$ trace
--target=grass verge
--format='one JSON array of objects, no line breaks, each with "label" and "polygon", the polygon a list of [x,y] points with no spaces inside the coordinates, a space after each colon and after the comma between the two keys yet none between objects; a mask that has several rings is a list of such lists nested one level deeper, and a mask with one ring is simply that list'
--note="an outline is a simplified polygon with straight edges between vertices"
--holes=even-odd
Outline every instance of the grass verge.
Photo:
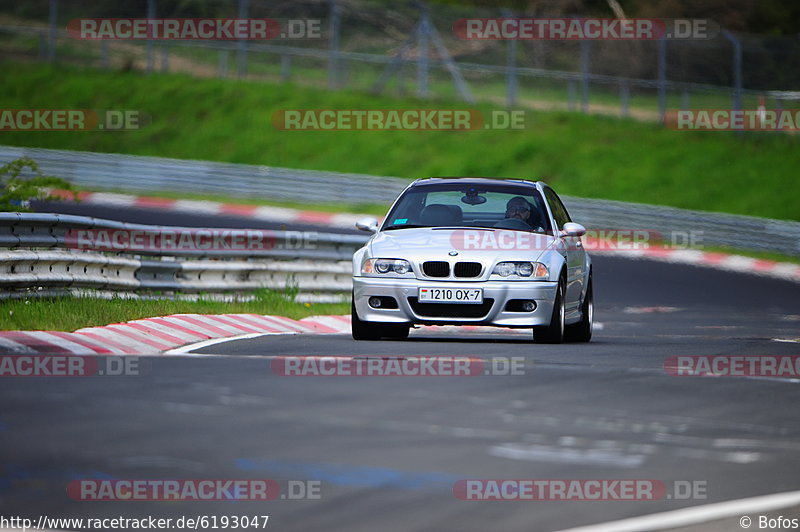
[{"label": "grass verge", "polygon": [[[0,97],[7,108],[45,108],[136,109],[152,117],[152,122],[138,131],[37,132],[4,131],[3,144],[209,160],[416,178],[435,175],[500,176],[546,180],[562,194],[667,205],[692,209],[800,220],[800,180],[795,178],[800,159],[797,136],[780,134],[748,134],[741,136],[726,132],[683,132],[668,130],[658,125],[608,117],[553,111],[529,112],[526,127],[518,130],[432,131],[280,131],[271,124],[273,112],[283,109],[343,109],[466,108],[465,104],[451,100],[400,99],[354,91],[330,91],[314,88],[231,80],[199,79],[186,75],[102,71],[69,67],[5,62],[3,68],[13,75],[14,83],[0,84]],[[475,107],[487,113],[499,107],[481,104]]]},{"label": "grass verge", "polygon": [[350,303],[298,303],[281,293],[268,290],[259,290],[254,301],[242,302],[224,302],[201,299],[197,301],[161,300],[141,300],[117,298],[109,299],[83,298],[79,297],[35,298],[0,301],[0,330],[47,330],[72,331],[84,327],[99,326],[150,317],[182,313],[213,314],[236,313],[250,313],[268,315],[279,315],[297,319],[313,315],[346,314],[350,311]]}]

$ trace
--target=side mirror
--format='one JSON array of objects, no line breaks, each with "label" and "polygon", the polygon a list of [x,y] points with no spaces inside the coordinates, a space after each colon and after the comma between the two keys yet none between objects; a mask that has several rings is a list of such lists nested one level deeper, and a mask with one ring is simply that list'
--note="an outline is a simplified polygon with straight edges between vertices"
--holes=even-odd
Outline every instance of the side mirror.
[{"label": "side mirror", "polygon": [[378,230],[378,220],[372,217],[368,217],[359,220],[356,222],[355,227],[360,230],[372,233],[376,233]]},{"label": "side mirror", "polygon": [[561,232],[561,236],[574,237],[580,237],[586,234],[586,229],[583,225],[573,222],[569,222],[565,223]]}]

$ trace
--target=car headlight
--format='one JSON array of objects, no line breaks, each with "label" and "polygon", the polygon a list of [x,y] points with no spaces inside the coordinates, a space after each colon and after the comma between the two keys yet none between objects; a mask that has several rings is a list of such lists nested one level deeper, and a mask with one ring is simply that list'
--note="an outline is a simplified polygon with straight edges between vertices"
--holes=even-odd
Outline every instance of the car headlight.
[{"label": "car headlight", "polygon": [[399,259],[394,259],[379,258],[375,259],[369,259],[362,264],[362,274],[384,274],[393,273],[403,275],[411,271],[411,265],[407,260]]},{"label": "car headlight", "polygon": [[492,275],[498,275],[502,277],[508,277],[512,275],[539,280],[546,280],[549,276],[549,270],[545,264],[537,262],[519,262],[505,261],[497,264],[492,271]]}]

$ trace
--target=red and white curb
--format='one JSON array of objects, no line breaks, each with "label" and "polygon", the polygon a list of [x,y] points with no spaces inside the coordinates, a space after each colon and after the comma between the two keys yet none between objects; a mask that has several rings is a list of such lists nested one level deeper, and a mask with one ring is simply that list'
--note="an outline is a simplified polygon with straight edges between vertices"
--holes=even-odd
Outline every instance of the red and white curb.
[{"label": "red and white curb", "polygon": [[[333,213],[302,210],[280,207],[243,204],[233,204],[201,200],[174,199],[114,193],[84,191],[77,194],[80,201],[85,204],[107,206],[148,208],[169,211],[222,216],[227,215],[288,224],[304,224],[353,229],[357,221],[365,216],[351,213]],[[64,190],[50,190],[51,194],[63,199],[73,200],[72,193]]]},{"label": "red and white curb", "polygon": [[[73,332],[53,331],[0,331],[0,353],[23,354],[107,354],[111,355],[132,354],[186,353],[191,350],[229,340],[249,338],[269,334],[350,334],[350,315],[313,316],[297,320],[279,316],[248,314],[226,314],[216,315],[178,314],[169,316],[155,317],[97,327],[83,328]],[[512,337],[530,337],[530,329],[512,329],[487,326],[463,326],[426,326],[415,328],[417,332],[457,336],[465,334],[501,334]],[[602,324],[594,323],[597,330],[602,329]]]},{"label": "red and white curb", "polygon": [[[290,224],[306,224],[348,229],[353,229],[356,221],[366,216],[362,214],[318,212],[279,207],[221,203],[212,201],[185,200],[102,192],[79,192],[78,197],[83,203],[106,206],[137,207],[179,212],[200,213],[211,215],[227,215]],[[604,247],[603,242],[587,241],[587,248],[591,254],[615,256],[634,259],[646,259],[678,264],[686,264],[740,273],[746,273],[796,282],[800,282],[800,264],[753,258],[739,255],[690,249],[672,249],[654,246],[641,249],[591,249]],[[71,201],[72,193],[61,190],[49,190],[54,195]]]},{"label": "red and white curb", "polygon": [[796,282],[800,282],[800,265],[786,262],[780,262],[737,255],[689,249],[669,249],[658,247],[652,247],[647,249],[631,250],[589,250],[590,254],[613,256],[634,259],[645,259],[671,263],[692,265],[739,273],[744,273]]},{"label": "red and white curb", "polygon": [[0,331],[0,352],[19,354],[157,354],[185,345],[216,339],[238,337],[246,335],[281,334],[337,334],[350,332],[350,316],[314,316],[298,320],[277,316],[249,314],[228,314],[216,315],[178,314],[169,316],[149,318],[99,327],[82,328],[71,333],[58,331]]}]

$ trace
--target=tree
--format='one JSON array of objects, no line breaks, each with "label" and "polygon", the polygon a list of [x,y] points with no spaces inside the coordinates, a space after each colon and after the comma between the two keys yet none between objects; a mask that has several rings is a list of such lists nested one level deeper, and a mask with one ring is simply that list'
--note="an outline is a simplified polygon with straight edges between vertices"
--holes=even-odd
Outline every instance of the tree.
[{"label": "tree", "polygon": [[[76,192],[73,186],[63,179],[43,174],[34,160],[29,157],[22,157],[3,165],[0,169],[0,211],[30,211],[29,202],[33,199],[50,200],[58,198],[49,193],[50,188],[58,188],[70,191],[73,195],[73,199],[77,199]],[[19,176],[26,167],[36,175],[29,178]]]}]

